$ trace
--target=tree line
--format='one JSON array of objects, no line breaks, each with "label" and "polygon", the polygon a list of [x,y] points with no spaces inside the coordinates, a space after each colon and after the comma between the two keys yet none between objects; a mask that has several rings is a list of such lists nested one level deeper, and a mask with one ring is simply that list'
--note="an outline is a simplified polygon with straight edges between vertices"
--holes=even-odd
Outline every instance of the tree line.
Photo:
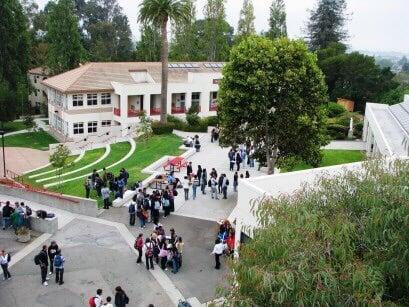
[{"label": "tree line", "polygon": [[[16,114],[16,107],[26,103],[30,88],[25,74],[30,67],[47,67],[52,75],[60,73],[76,67],[81,63],[89,61],[160,61],[163,38],[160,25],[148,19],[140,21],[140,41],[133,42],[129,21],[116,0],[50,0],[41,11],[34,0],[5,0],[0,2],[1,16],[0,20],[2,43],[0,47],[1,60],[0,91],[0,110],[3,117],[9,118]],[[362,110],[366,101],[378,101],[388,92],[397,88],[397,84],[393,82],[393,75],[388,68],[380,68],[373,58],[359,53],[349,53],[345,44],[348,36],[345,26],[348,19],[345,0],[317,0],[316,6],[311,10],[306,29],[305,40],[312,51],[316,52],[319,58],[319,67],[324,71],[331,100],[341,97],[349,98],[357,102],[358,109]],[[243,0],[239,21],[236,29],[226,21],[226,0],[207,0],[203,10],[203,19],[196,19],[195,0],[162,0],[171,4],[182,3],[190,8],[183,18],[169,19],[171,34],[168,51],[168,58],[172,61],[228,61],[231,48],[245,38],[257,34],[254,24],[255,16],[252,0]],[[285,0],[272,0],[269,19],[269,29],[259,34],[273,40],[287,35]]]}]

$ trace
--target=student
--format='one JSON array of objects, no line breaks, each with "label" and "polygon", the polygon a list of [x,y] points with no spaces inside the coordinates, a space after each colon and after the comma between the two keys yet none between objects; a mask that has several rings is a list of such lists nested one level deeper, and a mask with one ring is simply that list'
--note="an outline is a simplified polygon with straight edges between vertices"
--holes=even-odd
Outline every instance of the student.
[{"label": "student", "polygon": [[177,237],[176,247],[179,255],[179,267],[183,266],[182,265],[182,256],[183,252],[184,244],[182,240],[182,237]]},{"label": "student", "polygon": [[143,235],[141,232],[138,236],[138,237],[135,242],[134,247],[138,252],[138,258],[136,262],[138,264],[140,264],[142,261],[142,251],[144,243]]},{"label": "student", "polygon": [[239,151],[236,153],[236,159],[237,171],[240,171],[240,165],[242,161],[241,155]]},{"label": "student", "polygon": [[203,195],[207,194],[206,193],[205,191],[207,184],[207,170],[205,169],[203,169],[201,181],[201,190]]},{"label": "student", "polygon": [[56,272],[56,283],[58,283],[60,285],[64,284],[63,277],[64,271],[64,267],[65,259],[61,254],[61,249],[59,249],[56,254],[53,261]]},{"label": "student", "polygon": [[187,177],[191,178],[190,177],[193,172],[192,162],[189,162],[187,166]]},{"label": "student", "polygon": [[219,199],[218,195],[217,186],[217,179],[216,181],[215,177],[211,177],[210,181],[211,193],[211,197],[212,199],[216,198],[217,200]]},{"label": "student", "polygon": [[136,195],[135,195],[129,206],[128,210],[130,218],[129,222],[131,226],[133,226],[135,225],[136,209],[136,204],[135,199],[136,201]]},{"label": "student", "polygon": [[151,269],[154,270],[153,259],[153,245],[149,238],[146,238],[145,244],[144,245],[145,251],[145,255],[146,267],[148,271],[151,267]]},{"label": "student", "polygon": [[84,183],[84,187],[86,192],[86,198],[90,198],[90,192],[93,187],[93,183],[91,177],[92,176],[88,176],[85,181]]},{"label": "student", "polygon": [[14,209],[10,206],[10,202],[8,201],[6,201],[6,205],[4,206],[2,210],[3,222],[3,230],[7,229],[11,227],[11,215],[14,211]]},{"label": "student", "polygon": [[233,186],[234,192],[237,192],[238,180],[239,177],[237,172],[235,172],[233,179]]},{"label": "student", "polygon": [[224,173],[223,175],[222,173],[222,187],[223,199],[227,199],[227,191],[229,183],[229,181]]},{"label": "student", "polygon": [[198,165],[198,168],[196,173],[197,177],[197,179],[199,180],[199,184],[200,186],[203,171],[201,165]]},{"label": "student", "polygon": [[163,205],[164,214],[164,218],[167,218],[168,215],[170,215],[170,198],[169,194],[167,190],[166,189],[163,193],[162,199]]},{"label": "student", "polygon": [[5,250],[2,250],[0,254],[0,264],[2,268],[3,272],[3,279],[6,280],[10,279],[11,277],[11,275],[8,269],[9,264],[11,260],[10,254],[6,253]]},{"label": "student", "polygon": [[48,276],[47,278],[48,261],[47,250],[47,246],[45,245],[43,245],[42,249],[38,255],[37,255],[34,260],[36,262],[34,263],[40,266],[41,275],[41,279],[42,283],[44,286],[48,286],[47,280],[49,280]]},{"label": "student", "polygon": [[199,179],[198,181],[198,177],[199,176],[195,175],[193,180],[192,187],[193,194],[192,195],[193,200],[195,200],[197,195],[196,191],[200,184]]},{"label": "student", "polygon": [[111,304],[112,299],[109,295],[106,299],[106,304],[103,306],[108,307],[113,307],[112,302]]},{"label": "student", "polygon": [[124,307],[129,303],[129,299],[125,292],[124,291],[120,286],[117,286],[115,289],[116,292],[115,297],[115,306],[118,307]]},{"label": "student", "polygon": [[222,243],[222,242],[218,237],[215,241],[215,245],[213,250],[211,254],[214,254],[215,256],[215,260],[216,266],[215,264],[215,269],[219,270],[220,268],[220,256],[223,254],[227,247],[226,248],[226,244]]},{"label": "student", "polygon": [[185,201],[189,200],[189,185],[188,176],[185,176],[183,180],[182,179],[182,184],[184,191]]},{"label": "student", "polygon": [[179,270],[179,254],[177,249],[175,245],[172,245],[172,273],[177,274]]},{"label": "student", "polygon": [[103,201],[104,205],[104,209],[109,209],[110,201],[110,192],[109,188],[105,185],[103,185],[102,190],[101,188],[100,193],[102,196]]},{"label": "student", "polygon": [[49,273],[50,275],[54,273],[54,268],[53,270],[54,264],[54,258],[57,253],[57,252],[59,248],[56,242],[54,241],[53,240],[48,248],[48,255],[50,262],[50,271]]},{"label": "student", "polygon": [[165,239],[164,237],[162,240],[163,241],[158,242],[160,243],[159,246],[160,250],[159,255],[160,261],[160,265],[162,269],[162,270],[166,270],[166,266],[168,253],[166,244]]},{"label": "student", "polygon": [[245,176],[245,178],[250,178],[250,175],[248,171],[246,171]]},{"label": "student", "polygon": [[235,162],[235,153],[233,149],[231,148],[228,154],[229,162],[229,170],[232,171],[233,171]]},{"label": "student", "polygon": [[103,293],[102,289],[97,289],[96,294],[96,296],[91,297],[89,301],[89,306],[92,307],[99,307],[103,306],[103,302],[102,293]]}]

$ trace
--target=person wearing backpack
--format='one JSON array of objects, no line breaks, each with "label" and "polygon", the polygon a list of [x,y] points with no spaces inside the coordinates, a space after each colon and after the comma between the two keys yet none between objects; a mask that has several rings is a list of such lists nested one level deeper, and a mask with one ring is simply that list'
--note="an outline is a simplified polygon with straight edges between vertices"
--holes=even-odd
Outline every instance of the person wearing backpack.
[{"label": "person wearing backpack", "polygon": [[102,294],[103,293],[102,289],[97,289],[96,294],[96,296],[91,297],[89,300],[89,307],[99,307],[103,306],[102,303],[103,303]]},{"label": "person wearing backpack", "polygon": [[3,272],[3,279],[6,280],[10,279],[11,277],[11,275],[8,269],[8,266],[11,260],[11,258],[10,254],[6,253],[5,250],[2,250],[0,256],[0,264],[2,268]]},{"label": "person wearing backpack", "polygon": [[170,215],[170,198],[169,194],[167,190],[166,189],[163,193],[162,200],[163,198],[163,202],[164,218],[166,218]]},{"label": "person wearing backpack", "polygon": [[48,276],[47,278],[48,262],[47,249],[47,245],[43,245],[42,249],[39,254],[35,256],[34,260],[35,264],[40,266],[41,276],[42,283],[44,286],[48,286],[47,280],[49,280]]},{"label": "person wearing backpack", "polygon": [[63,278],[64,268],[65,259],[61,254],[61,249],[59,249],[56,254],[53,261],[54,262],[54,266],[56,273],[56,283],[58,283],[60,285],[64,284]]},{"label": "person wearing backpack", "polygon": [[138,237],[135,242],[134,247],[138,252],[138,257],[136,263],[139,264],[142,262],[142,251],[144,243],[143,235],[141,232],[138,236]]},{"label": "person wearing backpack", "polygon": [[124,291],[120,286],[117,286],[115,289],[116,292],[115,297],[115,306],[118,307],[125,307],[128,303],[129,305],[129,298]]},{"label": "person wearing backpack", "polygon": [[154,270],[153,257],[153,245],[149,238],[146,238],[146,240],[144,245],[145,251],[145,253],[146,267],[148,271],[151,267],[151,269]]},{"label": "person wearing backpack", "polygon": [[50,265],[50,271],[49,273],[50,275],[54,273],[54,258],[57,253],[57,252],[59,248],[56,242],[54,241],[53,240],[48,248],[48,254]]},{"label": "person wearing backpack", "polygon": [[196,193],[198,187],[200,186],[200,182],[198,178],[198,175],[194,175],[193,179],[192,188],[193,193],[192,196],[193,200],[195,200],[197,195],[197,191]]},{"label": "person wearing backpack", "polygon": [[88,176],[85,181],[84,183],[84,187],[86,192],[86,198],[90,198],[90,192],[93,187],[93,185],[92,181],[91,176]]},{"label": "person wearing backpack", "polygon": [[135,195],[130,205],[129,206],[128,210],[130,218],[130,222],[129,222],[131,226],[134,226],[135,224],[136,208],[136,204],[135,199],[136,201],[136,195]]},{"label": "person wearing backpack", "polygon": [[222,187],[223,199],[227,199],[227,191],[229,183],[229,181],[226,176],[226,174],[222,174]]}]

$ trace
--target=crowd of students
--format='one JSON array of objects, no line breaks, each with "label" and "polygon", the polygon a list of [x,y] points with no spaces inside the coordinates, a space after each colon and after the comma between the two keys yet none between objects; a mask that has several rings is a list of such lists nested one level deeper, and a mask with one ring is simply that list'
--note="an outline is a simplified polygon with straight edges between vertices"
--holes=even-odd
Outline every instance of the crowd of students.
[{"label": "crowd of students", "polygon": [[[90,297],[88,302],[90,307],[113,307],[112,300],[113,299],[109,296],[108,295],[104,301],[103,294],[103,290],[101,289],[97,289],[96,291],[96,295]],[[115,288],[115,294],[114,301],[115,307],[126,307],[127,303],[128,305],[130,301],[130,299],[120,285]]]},{"label": "crowd of students", "polygon": [[104,205],[104,209],[108,209],[111,204],[110,199],[112,195],[115,199],[119,198],[123,198],[124,191],[128,183],[129,175],[128,171],[124,168],[122,168],[117,176],[103,168],[102,174],[100,175],[95,168],[91,175],[86,178],[84,183],[85,193],[86,198],[90,198],[91,191],[95,190],[98,197],[102,198]]},{"label": "crowd of students", "polygon": [[31,229],[30,221],[30,217],[32,214],[32,209],[27,205],[23,202],[15,202],[13,206],[9,201],[4,202],[0,202],[0,207],[2,207],[2,223],[3,231],[12,227],[15,231],[24,226]]}]

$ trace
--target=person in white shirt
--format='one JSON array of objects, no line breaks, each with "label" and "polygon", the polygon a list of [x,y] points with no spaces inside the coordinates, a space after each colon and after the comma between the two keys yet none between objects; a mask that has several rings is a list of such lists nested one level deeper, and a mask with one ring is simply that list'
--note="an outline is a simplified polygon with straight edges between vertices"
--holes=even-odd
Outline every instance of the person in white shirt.
[{"label": "person in white shirt", "polygon": [[96,296],[94,298],[94,302],[96,307],[100,307],[103,306],[102,289],[97,289]]},{"label": "person in white shirt", "polygon": [[188,178],[186,175],[184,178],[181,182],[184,190],[185,198],[186,202],[189,198],[189,190],[190,186],[189,183]]},{"label": "person in white shirt", "polygon": [[211,254],[214,254],[215,256],[215,263],[216,261],[215,269],[220,269],[220,257],[224,252],[227,248],[227,244],[222,243],[220,239],[218,237],[215,242],[215,245],[213,250]]},{"label": "person in white shirt", "polygon": [[2,268],[3,272],[3,279],[6,280],[7,280],[11,278],[11,274],[10,273],[8,270],[8,265],[11,259],[10,255],[3,250],[2,250],[0,254],[0,264]]},{"label": "person in white shirt", "polygon": [[111,302],[112,299],[109,295],[106,299],[107,301],[104,306],[107,307],[113,307],[112,303]]}]

